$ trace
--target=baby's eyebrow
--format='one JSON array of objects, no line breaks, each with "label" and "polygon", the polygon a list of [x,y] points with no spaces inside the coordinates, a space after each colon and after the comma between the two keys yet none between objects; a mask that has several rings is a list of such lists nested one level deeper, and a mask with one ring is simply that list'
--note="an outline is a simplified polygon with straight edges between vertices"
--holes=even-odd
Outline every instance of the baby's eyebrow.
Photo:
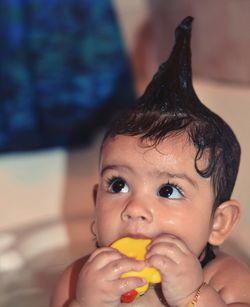
[{"label": "baby's eyebrow", "polygon": [[125,165],[121,165],[111,164],[112,165],[107,165],[102,168],[101,171],[101,175],[102,177],[104,173],[109,170],[130,170],[131,172],[131,168],[129,166]]},{"label": "baby's eyebrow", "polygon": [[156,175],[158,177],[176,178],[179,178],[187,181],[196,189],[198,189],[198,185],[197,185],[196,181],[195,181],[189,176],[185,173],[174,173],[167,171],[161,171],[155,170],[152,175]]}]

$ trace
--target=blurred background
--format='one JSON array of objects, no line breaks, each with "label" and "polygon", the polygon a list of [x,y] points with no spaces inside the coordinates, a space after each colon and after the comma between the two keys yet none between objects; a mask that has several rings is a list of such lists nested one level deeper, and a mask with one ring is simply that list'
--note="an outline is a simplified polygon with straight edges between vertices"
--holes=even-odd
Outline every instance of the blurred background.
[{"label": "blurred background", "polygon": [[90,228],[93,216],[92,188],[97,179],[97,167],[99,148],[104,130],[111,117],[122,108],[127,108],[143,91],[160,63],[167,58],[173,45],[175,27],[187,15],[194,16],[192,43],[194,86],[199,97],[206,105],[219,114],[232,126],[242,146],[242,160],[239,175],[233,197],[242,202],[243,212],[241,222],[223,248],[250,265],[249,218],[250,214],[248,180],[250,145],[249,137],[250,125],[249,117],[250,111],[250,36],[249,32],[250,0],[197,1],[187,0],[172,1],[168,0],[73,0],[38,0],[34,1],[2,0],[0,4],[0,37],[1,41],[0,62],[0,211],[0,307],[44,307],[49,305],[49,298],[55,281],[59,274],[70,262],[95,248]]}]

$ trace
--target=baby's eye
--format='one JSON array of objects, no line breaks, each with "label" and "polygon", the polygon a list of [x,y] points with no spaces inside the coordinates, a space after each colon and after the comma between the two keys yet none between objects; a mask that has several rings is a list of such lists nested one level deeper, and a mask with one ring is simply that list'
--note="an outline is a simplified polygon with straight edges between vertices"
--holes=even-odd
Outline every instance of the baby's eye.
[{"label": "baby's eye", "polygon": [[108,187],[109,192],[114,193],[127,193],[129,190],[128,186],[126,182],[126,181],[121,178],[117,177],[113,178],[112,177],[109,181],[109,189]]},{"label": "baby's eye", "polygon": [[166,184],[162,186],[161,186],[158,192],[158,195],[161,197],[172,199],[179,199],[183,197],[183,194],[181,190],[178,186],[171,184]]}]

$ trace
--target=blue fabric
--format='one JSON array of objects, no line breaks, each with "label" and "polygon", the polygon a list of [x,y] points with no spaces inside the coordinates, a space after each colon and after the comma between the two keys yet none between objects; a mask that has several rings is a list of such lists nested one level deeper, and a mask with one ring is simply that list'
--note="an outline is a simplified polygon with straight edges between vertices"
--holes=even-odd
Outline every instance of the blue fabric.
[{"label": "blue fabric", "polygon": [[112,114],[117,110],[128,107],[133,102],[135,97],[133,83],[128,60],[123,44],[121,33],[110,1],[105,0],[0,0],[0,38],[1,42],[0,55],[0,152],[26,150],[57,146],[68,146],[78,144],[84,144],[90,140],[97,128],[105,125]]}]

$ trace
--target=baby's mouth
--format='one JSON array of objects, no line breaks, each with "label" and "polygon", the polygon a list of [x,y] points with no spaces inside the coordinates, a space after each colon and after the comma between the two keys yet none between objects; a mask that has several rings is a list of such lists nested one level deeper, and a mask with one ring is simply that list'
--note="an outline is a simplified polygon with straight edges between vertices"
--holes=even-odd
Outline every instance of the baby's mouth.
[{"label": "baby's mouth", "polygon": [[121,237],[128,237],[136,239],[152,239],[152,237],[147,236],[143,234],[137,233],[128,233],[123,236]]}]

